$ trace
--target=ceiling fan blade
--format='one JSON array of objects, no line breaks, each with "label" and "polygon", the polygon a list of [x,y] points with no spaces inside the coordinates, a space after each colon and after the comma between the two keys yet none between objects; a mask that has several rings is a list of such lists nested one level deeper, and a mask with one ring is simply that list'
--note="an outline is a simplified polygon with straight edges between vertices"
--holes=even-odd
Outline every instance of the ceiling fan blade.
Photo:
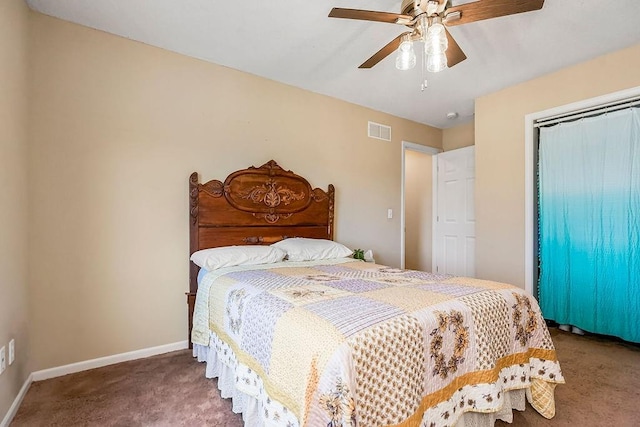
[{"label": "ceiling fan blade", "polygon": [[445,11],[445,16],[454,12],[461,11],[461,18],[447,23],[447,26],[453,26],[488,19],[537,10],[543,8],[544,0],[480,0],[475,2],[449,8]]},{"label": "ceiling fan blade", "polygon": [[465,54],[455,40],[451,35],[447,29],[446,34],[448,41],[448,46],[446,51],[447,63],[448,67],[452,67],[457,64],[463,61],[467,58]]},{"label": "ceiling fan blade", "polygon": [[328,16],[334,18],[342,18],[351,19],[372,21],[390,23],[398,23],[399,21],[403,23],[412,21],[413,17],[408,15],[404,15],[386,12],[371,11],[355,9],[333,8]]},{"label": "ceiling fan blade", "polygon": [[410,32],[406,32],[401,34],[386,45],[372,56],[366,61],[357,68],[371,68],[379,62],[395,51],[399,46],[402,40],[402,37],[408,34],[412,34]]}]

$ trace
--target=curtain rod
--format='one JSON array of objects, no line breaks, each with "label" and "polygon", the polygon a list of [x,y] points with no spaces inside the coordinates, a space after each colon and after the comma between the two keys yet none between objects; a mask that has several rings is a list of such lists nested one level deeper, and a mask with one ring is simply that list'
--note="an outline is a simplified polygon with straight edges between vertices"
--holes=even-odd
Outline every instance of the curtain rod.
[{"label": "curtain rod", "polygon": [[598,115],[640,105],[640,97],[635,97],[596,106],[554,116],[552,116],[535,121],[534,127],[541,127],[548,126],[567,121],[571,121],[579,119]]}]

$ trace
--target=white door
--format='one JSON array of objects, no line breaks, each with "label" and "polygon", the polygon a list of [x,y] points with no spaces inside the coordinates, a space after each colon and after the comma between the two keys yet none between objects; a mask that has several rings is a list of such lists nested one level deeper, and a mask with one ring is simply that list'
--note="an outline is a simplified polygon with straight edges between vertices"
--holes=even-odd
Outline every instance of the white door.
[{"label": "white door", "polygon": [[434,244],[435,272],[471,277],[475,277],[475,224],[474,201],[475,177],[475,150],[473,146],[437,154],[437,192],[436,197],[437,209]]}]

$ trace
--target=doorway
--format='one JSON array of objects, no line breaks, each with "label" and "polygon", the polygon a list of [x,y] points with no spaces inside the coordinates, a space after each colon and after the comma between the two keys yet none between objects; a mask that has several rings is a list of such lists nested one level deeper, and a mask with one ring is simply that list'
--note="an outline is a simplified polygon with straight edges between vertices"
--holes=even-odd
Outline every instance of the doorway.
[{"label": "doorway", "polygon": [[401,211],[401,268],[405,268],[426,271],[431,271],[432,267],[433,223],[432,219],[433,213],[433,187],[434,177],[433,173],[434,155],[442,151],[439,149],[409,142],[403,140],[402,147]]}]

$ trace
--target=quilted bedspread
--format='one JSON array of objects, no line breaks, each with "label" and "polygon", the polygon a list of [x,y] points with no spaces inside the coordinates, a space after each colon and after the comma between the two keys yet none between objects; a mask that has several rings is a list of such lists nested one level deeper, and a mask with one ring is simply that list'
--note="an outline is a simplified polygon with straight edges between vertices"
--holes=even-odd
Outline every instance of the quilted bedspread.
[{"label": "quilted bedspread", "polygon": [[228,366],[235,370],[237,388],[263,401],[266,425],[341,426],[443,426],[453,424],[466,411],[492,412],[502,408],[506,391],[525,388],[528,401],[544,416],[550,418],[555,414],[554,385],[564,382],[550,336],[535,299],[522,289],[501,283],[400,269],[351,260],[331,262],[281,263],[262,266],[238,267],[210,273],[203,280],[197,295],[192,342],[213,347]]}]

